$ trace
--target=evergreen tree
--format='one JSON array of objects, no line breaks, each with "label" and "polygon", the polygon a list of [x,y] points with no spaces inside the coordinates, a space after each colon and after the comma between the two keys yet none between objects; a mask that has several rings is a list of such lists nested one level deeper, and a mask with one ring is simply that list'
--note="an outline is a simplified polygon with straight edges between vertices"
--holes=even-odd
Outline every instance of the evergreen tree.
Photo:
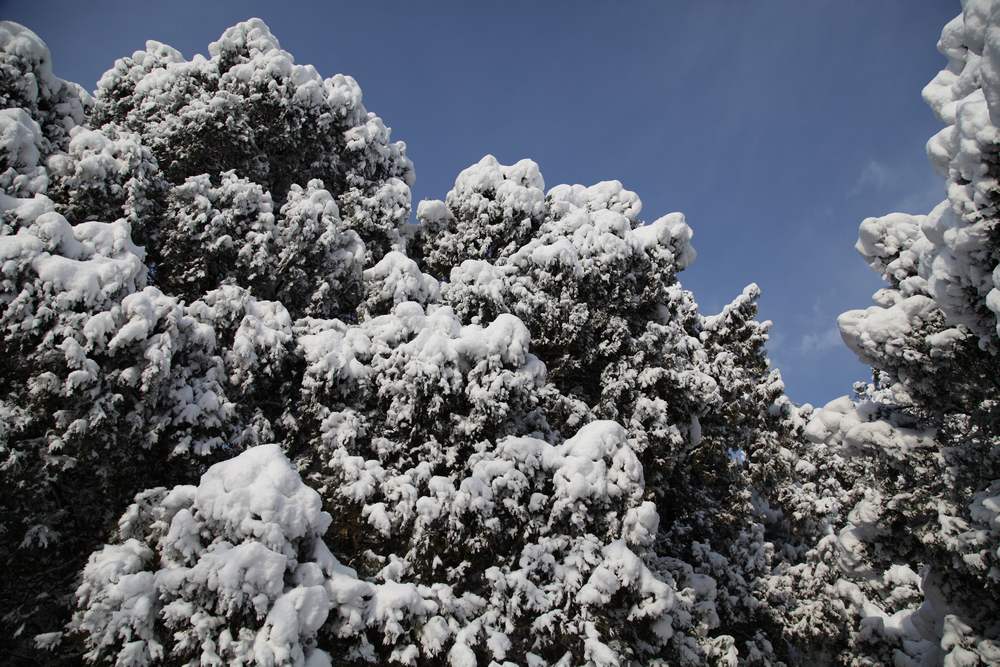
[{"label": "evergreen tree", "polygon": [[[60,627],[83,556],[101,542],[126,503],[141,489],[192,481],[207,465],[261,442],[294,438],[294,407],[303,365],[294,341],[293,319],[305,315],[352,318],[363,295],[363,264],[398,242],[396,227],[406,219],[412,170],[401,143],[390,143],[388,128],[362,105],[360,89],[350,77],[320,78],[313,68],[297,66],[258,19],[231,28],[212,49],[212,57],[184,61],[176,51],[155,43],[120,62],[101,80],[95,97],[53,76],[49,50],[31,31],[10,22],[0,26],[0,181],[5,191],[0,203],[0,523],[0,560],[11,574],[0,585],[1,650],[26,660],[32,634]],[[338,198],[353,217],[340,217]]]},{"label": "evergreen tree", "polygon": [[[683,592],[691,606],[669,642],[647,638],[616,643],[619,659],[662,660],[696,665],[707,660],[780,660],[785,647],[770,640],[777,629],[768,626],[754,582],[769,573],[771,546],[764,538],[763,515],[754,507],[749,464],[768,459],[776,448],[790,443],[796,428],[794,410],[784,397],[779,375],[769,370],[763,350],[769,324],[755,321],[757,289],[751,286],[718,316],[701,316],[692,295],[680,286],[675,276],[694,259],[690,231],[680,214],[671,214],[646,225],[640,220],[641,201],[617,182],[551,188],[529,225],[525,202],[537,202],[543,182],[535,164],[525,161],[505,168],[489,157],[461,173],[445,202],[422,202],[417,212],[423,226],[413,238],[428,271],[439,271],[440,256],[454,262],[441,296],[464,320],[486,322],[509,313],[517,316],[530,331],[532,351],[546,364],[548,387],[542,396],[550,426],[567,435],[592,420],[614,419],[625,427],[629,444],[643,468],[645,501],[656,510],[656,530],[644,557],[663,581]],[[501,248],[492,243],[477,245],[463,239],[518,239]],[[636,642],[658,648],[633,653]],[[576,653],[569,664],[587,659]]]},{"label": "evergreen tree", "polygon": [[[796,657],[781,621],[798,600],[771,598],[773,569],[787,562],[782,529],[761,488],[781,471],[769,461],[791,459],[802,421],[763,354],[769,324],[757,322],[754,285],[717,315],[705,316],[676,276],[694,260],[690,229],[678,213],[644,223],[639,198],[617,182],[545,188],[538,166],[526,159],[508,168],[489,156],[460,174],[445,201],[421,203],[418,225],[405,227],[413,168],[380,119],[366,111],[353,78],[321,79],[311,67],[297,66],[258,19],[228,29],[205,57],[190,60],[154,41],[103,76],[93,100],[67,84],[38,84],[38,95],[77,96],[58,132],[45,106],[18,102],[17,87],[49,62],[44,45],[22,27],[5,24],[3,67],[13,72],[4,132],[0,386],[3,559],[13,573],[0,591],[17,656],[30,638],[70,660],[125,664],[220,662],[272,665],[343,663],[589,665],[777,664]],[[72,590],[77,612],[60,636]]]},{"label": "evergreen tree", "polygon": [[946,127],[928,142],[929,159],[944,180],[948,198],[926,215],[892,214],[862,222],[856,248],[888,285],[874,295],[875,306],[842,314],[838,321],[844,341],[874,372],[874,383],[858,385],[855,399],[841,398],[814,412],[806,428],[807,441],[774,467],[771,500],[798,543],[793,558],[776,570],[770,596],[794,601],[781,622],[806,656],[844,664],[980,665],[1000,663],[998,517],[1000,481],[1000,424],[997,411],[998,338],[996,302],[1000,277],[1000,247],[997,226],[998,85],[1000,13],[993,2],[970,2],[944,27],[938,47],[949,63],[924,89],[924,98]]},{"label": "evergreen tree", "polygon": [[119,522],[114,542],[93,553],[84,569],[76,595],[82,609],[74,617],[71,626],[86,636],[87,661],[121,665],[163,662],[210,664],[310,664],[329,664],[329,657],[315,650],[316,634],[326,619],[331,605],[325,585],[333,575],[351,576],[322,543],[322,536],[330,521],[316,492],[304,485],[277,445],[262,445],[209,468],[197,486],[152,489],[139,494]]}]

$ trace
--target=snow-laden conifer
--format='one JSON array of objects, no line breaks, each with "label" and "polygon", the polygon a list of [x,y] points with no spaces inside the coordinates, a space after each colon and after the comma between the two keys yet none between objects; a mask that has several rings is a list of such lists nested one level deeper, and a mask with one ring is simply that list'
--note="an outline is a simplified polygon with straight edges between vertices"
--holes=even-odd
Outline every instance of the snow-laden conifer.
[{"label": "snow-laden conifer", "polygon": [[[2,555],[17,574],[3,585],[19,651],[35,632],[40,646],[99,663],[238,662],[249,664],[322,664],[326,656],[350,664],[575,665],[780,663],[796,656],[780,623],[791,602],[768,596],[771,571],[785,561],[782,525],[761,490],[781,469],[767,463],[790,454],[801,420],[763,354],[769,323],[756,321],[757,288],[751,285],[718,315],[703,315],[677,275],[694,260],[690,229],[679,212],[644,221],[638,196],[616,182],[546,188],[538,166],[527,159],[507,167],[489,156],[460,174],[446,200],[421,203],[418,225],[406,226],[412,167],[382,121],[364,108],[356,81],[296,64],[258,19],[228,29],[206,56],[189,59],[156,41],[114,65],[91,98],[66,106],[64,127],[14,93],[3,123],[3,338],[2,455],[4,529],[16,538]],[[47,53],[24,57],[17,43],[42,44],[19,26],[10,26],[4,67],[44,71]],[[282,502],[274,522],[228,492],[244,486]],[[57,635],[72,590],[77,611],[66,635]],[[46,82],[38,94],[69,95],[77,89]],[[213,501],[202,491],[221,483],[228,490]],[[290,527],[308,513],[307,532]]]},{"label": "snow-laden conifer", "polygon": [[770,498],[781,511],[799,553],[774,573],[771,599],[794,601],[782,623],[807,656],[849,664],[922,664],[977,665],[1000,663],[1000,635],[995,619],[1000,605],[997,506],[1000,477],[997,400],[998,340],[996,299],[998,292],[997,198],[998,118],[1000,7],[989,1],[964,3],[963,12],[943,28],[938,47],[949,63],[923,90],[924,99],[946,126],[927,143],[928,156],[945,185],[947,198],[926,215],[895,213],[862,221],[856,248],[886,282],[870,307],[841,314],[838,325],[846,344],[875,371],[872,385],[859,385],[856,399],[840,398],[813,412],[805,431],[807,443],[778,463]]},{"label": "snow-laden conifer", "polygon": [[156,43],[117,64],[100,82],[95,97],[53,75],[49,50],[30,30],[9,22],[0,23],[0,251],[0,448],[2,539],[0,558],[10,574],[2,585],[4,644],[19,652],[34,633],[61,625],[71,583],[85,553],[101,542],[122,504],[143,488],[193,480],[206,465],[258,443],[291,438],[297,426],[291,411],[301,378],[293,334],[293,319],[305,315],[353,319],[361,298],[364,263],[399,244],[396,228],[405,221],[412,170],[401,143],[389,142],[389,129],[362,105],[360,89],[348,76],[322,80],[312,68],[295,65],[259,19],[232,28],[211,50],[212,56],[185,61],[176,51]]}]

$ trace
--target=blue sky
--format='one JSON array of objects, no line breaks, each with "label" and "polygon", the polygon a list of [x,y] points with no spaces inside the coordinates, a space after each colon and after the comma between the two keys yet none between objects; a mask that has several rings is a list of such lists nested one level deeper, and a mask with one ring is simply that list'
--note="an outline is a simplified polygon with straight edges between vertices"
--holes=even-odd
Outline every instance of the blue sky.
[{"label": "blue sky", "polygon": [[297,62],[314,64],[324,77],[340,72],[354,76],[363,87],[367,108],[381,115],[406,144],[417,171],[414,199],[443,198],[459,171],[489,152],[506,164],[527,156],[539,162],[547,185],[617,179],[641,195],[646,219],[681,210],[694,230],[699,259],[680,277],[707,313],[716,311],[751,281],[762,286],[761,316],[775,322],[769,349],[795,401],[821,403],[850,391],[851,383],[869,373],[839,341],[834,320],[841,311],[867,306],[879,282],[852,248],[861,219],[895,210],[923,213],[945,196],[924,155],[925,141],[941,127],[919,96],[923,86],[945,63],[934,47],[943,24],[960,11],[957,1],[897,0],[714,2],[423,2],[320,2],[50,2],[0,1],[0,17],[26,24],[50,44],[57,74],[90,88],[116,58],[132,53],[152,37],[187,54],[203,53],[227,26],[253,15],[263,18]]}]

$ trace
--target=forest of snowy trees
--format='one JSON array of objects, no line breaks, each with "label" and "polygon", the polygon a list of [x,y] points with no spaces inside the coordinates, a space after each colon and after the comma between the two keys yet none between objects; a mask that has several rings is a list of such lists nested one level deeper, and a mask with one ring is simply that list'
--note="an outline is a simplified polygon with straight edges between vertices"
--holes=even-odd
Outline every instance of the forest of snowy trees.
[{"label": "forest of snowy trees", "polygon": [[1000,1],[969,0],[937,44],[947,63],[922,93],[944,127],[927,145],[947,198],[926,215],[891,214],[862,222],[856,249],[886,282],[870,306],[840,315],[841,336],[873,374],[821,409],[793,403],[765,353],[770,323],[756,320],[759,289],[750,284],[717,314],[704,314],[679,277],[696,256],[683,214],[643,215],[641,198],[618,182],[547,186],[536,162],[503,165],[489,155],[461,172],[442,200],[420,201],[410,221],[414,167],[381,118],[367,110],[355,79],[297,64],[260,19],[239,23],[192,60],[158,41],[114,63],[91,92],[55,76],[48,47],[25,26],[0,24],[0,664],[64,665],[446,665],[451,667],[697,665],[997,665],[1000,650]]}]

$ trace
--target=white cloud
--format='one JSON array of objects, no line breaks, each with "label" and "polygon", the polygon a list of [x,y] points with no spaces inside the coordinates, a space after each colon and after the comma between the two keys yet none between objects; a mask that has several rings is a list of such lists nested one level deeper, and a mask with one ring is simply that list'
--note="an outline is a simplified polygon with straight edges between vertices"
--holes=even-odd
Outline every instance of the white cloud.
[{"label": "white cloud", "polygon": [[916,214],[926,214],[935,206],[945,198],[946,194],[939,181],[933,181],[925,186],[917,188],[899,200],[892,208],[892,210]]},{"label": "white cloud", "polygon": [[872,159],[863,167],[857,180],[849,195],[855,196],[864,192],[871,191],[880,192],[885,190],[894,184],[897,179],[892,169],[887,165],[877,160]]},{"label": "white cloud", "polygon": [[888,204],[886,211],[900,211],[919,214],[926,213],[945,197],[945,193],[938,178],[929,165],[892,164],[870,159],[862,168],[854,185],[848,194],[852,197],[868,195],[880,200],[883,205]]},{"label": "white cloud", "polygon": [[839,347],[842,345],[842,339],[838,328],[834,327],[825,331],[810,333],[803,335],[800,341],[799,348],[799,352],[803,354],[820,354]]}]

